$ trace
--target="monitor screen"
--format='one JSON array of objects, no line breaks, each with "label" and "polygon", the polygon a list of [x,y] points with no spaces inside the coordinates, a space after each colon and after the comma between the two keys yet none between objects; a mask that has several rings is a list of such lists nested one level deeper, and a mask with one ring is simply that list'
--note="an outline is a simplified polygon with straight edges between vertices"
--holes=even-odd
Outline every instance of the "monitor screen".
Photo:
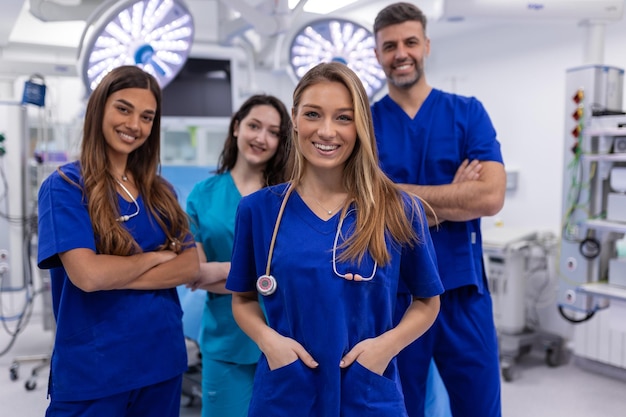
[{"label": "monitor screen", "polygon": [[232,106],[232,92],[231,61],[224,59],[189,58],[175,79],[170,82],[163,90],[163,116],[194,117],[230,117],[233,111]]}]

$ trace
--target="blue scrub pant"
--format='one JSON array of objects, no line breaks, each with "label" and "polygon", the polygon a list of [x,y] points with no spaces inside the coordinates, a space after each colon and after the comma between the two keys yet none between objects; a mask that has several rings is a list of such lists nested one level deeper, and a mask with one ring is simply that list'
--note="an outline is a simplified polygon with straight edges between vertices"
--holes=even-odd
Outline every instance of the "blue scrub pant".
[{"label": "blue scrub pant", "polygon": [[171,417],[179,417],[182,388],[182,375],[160,383],[99,399],[80,401],[55,401],[53,396],[45,417],[144,417],[148,416]]},{"label": "blue scrub pant", "polygon": [[256,364],[239,364],[213,360],[203,357],[202,374],[202,417],[247,417],[249,404],[251,398]]},{"label": "blue scrub pant", "polygon": [[449,290],[441,295],[441,310],[433,326],[421,337],[398,354],[398,362],[406,406],[410,417],[425,417],[426,393],[430,360],[434,359],[449,396],[452,415],[456,417],[501,417],[500,382],[500,375],[498,345],[491,300],[489,293],[479,294],[475,286],[468,286]]}]

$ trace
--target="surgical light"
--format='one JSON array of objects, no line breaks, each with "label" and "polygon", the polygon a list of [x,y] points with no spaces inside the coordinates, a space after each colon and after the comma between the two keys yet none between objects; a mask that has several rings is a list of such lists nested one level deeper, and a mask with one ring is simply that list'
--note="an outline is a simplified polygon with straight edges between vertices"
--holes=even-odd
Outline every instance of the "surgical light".
[{"label": "surgical light", "polygon": [[354,22],[338,18],[317,20],[309,23],[297,32],[292,41],[289,51],[290,66],[295,77],[299,80],[309,69],[322,62],[338,61],[344,63],[356,73],[362,82],[370,99],[385,85],[385,75],[377,61],[374,51],[374,38],[371,32],[364,27]]},{"label": "surgical light", "polygon": [[79,71],[89,92],[95,88],[105,75],[115,68],[124,65],[135,65],[156,77],[162,89],[179,73],[186,61],[192,44],[194,31],[193,20],[187,8],[178,0],[120,0],[103,12],[95,13],[87,23],[79,53]]},{"label": "surgical light", "polygon": [[[356,2],[356,0],[308,0],[305,4],[303,10],[309,13],[324,14],[328,14],[351,4]],[[300,0],[289,0],[288,5],[290,9],[294,9]]]}]

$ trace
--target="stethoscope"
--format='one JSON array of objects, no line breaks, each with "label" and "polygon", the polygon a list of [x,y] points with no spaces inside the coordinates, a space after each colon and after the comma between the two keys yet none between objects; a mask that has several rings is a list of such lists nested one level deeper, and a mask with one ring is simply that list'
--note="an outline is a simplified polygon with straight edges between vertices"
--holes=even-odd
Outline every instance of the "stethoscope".
[{"label": "stethoscope", "polygon": [[[278,231],[283,215],[286,204],[289,197],[293,190],[293,186],[291,184],[286,192],[280,207],[275,224],[268,252],[265,274],[258,277],[256,284],[257,291],[262,295],[268,296],[274,293],[277,288],[277,280],[271,275],[270,270],[271,262]],[[367,277],[363,277],[359,274],[347,273],[343,274],[338,272],[336,264],[336,253],[339,237],[344,219],[349,213],[357,209],[350,209],[345,214],[342,212],[337,228],[334,240],[332,255],[332,268],[335,275],[346,280],[363,281],[368,281],[372,280],[376,273],[377,267],[377,262],[375,261],[371,275]]]}]

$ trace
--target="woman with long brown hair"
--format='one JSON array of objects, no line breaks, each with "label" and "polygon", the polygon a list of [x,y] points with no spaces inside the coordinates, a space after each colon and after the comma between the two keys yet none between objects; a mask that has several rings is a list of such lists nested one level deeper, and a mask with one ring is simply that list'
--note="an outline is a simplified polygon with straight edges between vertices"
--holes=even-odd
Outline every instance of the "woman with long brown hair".
[{"label": "woman with long brown hair", "polygon": [[172,186],[159,175],[161,90],[154,77],[134,65],[115,68],[105,76],[90,96],[87,105],[79,160],[61,166],[44,181],[39,192],[39,227],[38,264],[40,268],[51,269],[53,307],[57,325],[55,345],[52,357],[49,390],[51,401],[46,416],[118,416],[179,416],[182,375],[187,367],[181,308],[175,286],[192,281],[199,271],[199,260],[186,215],[178,203]]}]

